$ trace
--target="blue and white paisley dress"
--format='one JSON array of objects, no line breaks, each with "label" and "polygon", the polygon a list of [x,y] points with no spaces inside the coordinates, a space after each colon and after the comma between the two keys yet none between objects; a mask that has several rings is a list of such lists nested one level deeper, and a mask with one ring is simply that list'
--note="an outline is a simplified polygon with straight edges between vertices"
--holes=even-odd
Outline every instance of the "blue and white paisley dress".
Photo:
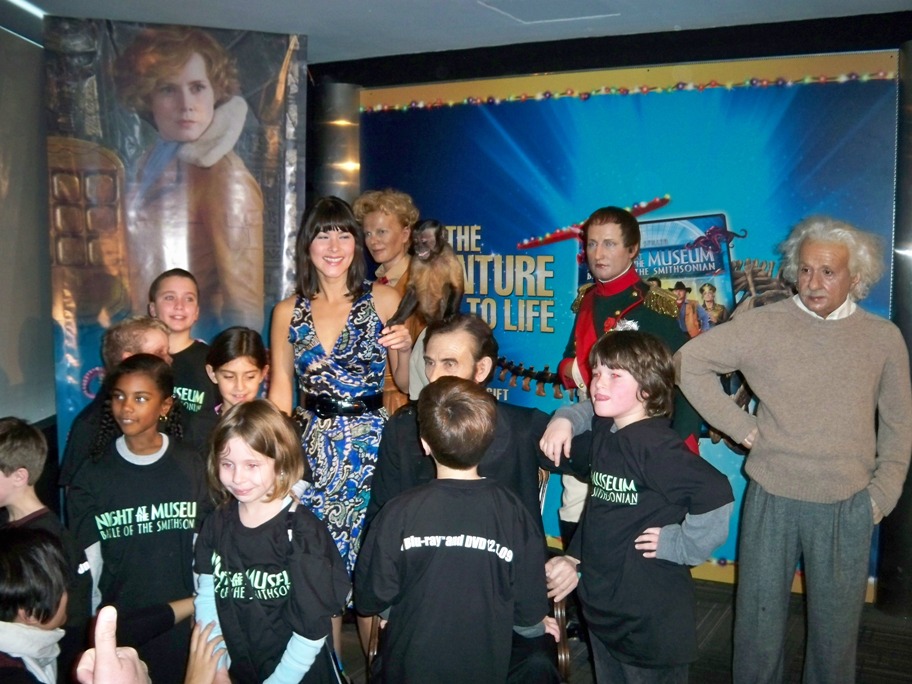
[{"label": "blue and white paisley dress", "polygon": [[[381,434],[388,415],[384,409],[365,413],[359,416],[343,416],[320,418],[307,410],[298,409],[304,428],[302,442],[312,473],[313,485],[304,492],[301,501],[325,522],[350,573],[354,570]],[[365,291],[353,304],[344,328],[330,353],[324,350],[315,332],[309,299],[298,296],[291,321],[289,338],[294,350],[294,362],[299,387],[304,394],[329,396],[336,400],[382,393],[387,356],[386,349],[377,342],[383,326],[374,307],[370,286],[366,284]]]}]

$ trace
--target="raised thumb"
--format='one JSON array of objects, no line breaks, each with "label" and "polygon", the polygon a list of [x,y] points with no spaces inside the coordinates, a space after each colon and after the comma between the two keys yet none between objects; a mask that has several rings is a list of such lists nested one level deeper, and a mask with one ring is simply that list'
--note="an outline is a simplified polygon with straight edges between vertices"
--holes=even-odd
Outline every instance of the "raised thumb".
[{"label": "raised thumb", "polygon": [[116,656],[116,638],[117,612],[115,606],[105,606],[99,612],[96,619],[95,630],[95,646],[97,655],[100,657]]}]

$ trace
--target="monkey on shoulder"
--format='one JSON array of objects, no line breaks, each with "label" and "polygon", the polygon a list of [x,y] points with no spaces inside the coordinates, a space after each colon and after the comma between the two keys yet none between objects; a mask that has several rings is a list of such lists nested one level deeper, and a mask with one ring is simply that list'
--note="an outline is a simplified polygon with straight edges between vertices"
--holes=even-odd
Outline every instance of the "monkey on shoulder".
[{"label": "monkey on shoulder", "polygon": [[447,240],[445,225],[433,219],[427,219],[418,224],[413,231],[412,246],[413,256],[410,262],[408,284],[399,307],[387,325],[401,324],[416,311],[425,323],[445,318],[458,312],[464,292],[464,268]]}]

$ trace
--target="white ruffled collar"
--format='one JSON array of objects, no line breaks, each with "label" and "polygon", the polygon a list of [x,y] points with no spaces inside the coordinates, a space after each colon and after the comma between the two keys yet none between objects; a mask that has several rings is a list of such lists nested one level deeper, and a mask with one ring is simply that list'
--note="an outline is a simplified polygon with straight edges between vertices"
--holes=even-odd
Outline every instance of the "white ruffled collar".
[{"label": "white ruffled collar", "polygon": [[241,96],[235,96],[215,109],[212,122],[209,126],[197,140],[182,144],[178,153],[179,159],[186,163],[205,168],[209,168],[215,164],[233,149],[243,130],[248,108],[246,101]]}]

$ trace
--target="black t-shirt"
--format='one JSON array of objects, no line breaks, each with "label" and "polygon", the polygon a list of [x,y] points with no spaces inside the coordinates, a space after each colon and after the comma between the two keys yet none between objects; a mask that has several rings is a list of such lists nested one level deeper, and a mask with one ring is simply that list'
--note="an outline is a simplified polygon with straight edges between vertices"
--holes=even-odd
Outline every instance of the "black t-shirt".
[{"label": "black t-shirt", "polygon": [[209,457],[209,440],[220,418],[220,414],[215,408],[210,409],[204,409],[194,414],[189,414],[183,422],[183,443],[198,452],[205,462]]},{"label": "black t-shirt", "polygon": [[[634,539],[647,528],[682,523],[686,514],[698,515],[710,512],[734,500],[728,478],[704,460],[690,452],[664,418],[644,419],[611,433],[612,419],[594,418],[591,438],[591,488],[581,522],[581,532],[575,535],[568,553],[582,561],[579,593],[590,630],[609,648],[618,660],[642,667],[663,667],[690,663],[697,657],[693,588],[689,567],[656,558],[648,559],[634,547]],[[584,448],[585,440],[574,440],[572,453]]]},{"label": "black t-shirt", "polygon": [[129,608],[137,608],[191,596],[194,590],[192,578],[192,548],[194,532],[199,528],[204,512],[209,506],[202,461],[194,452],[171,440],[165,454],[152,465],[135,465],[120,457],[114,443],[100,461],[80,469],[69,490],[68,503],[72,530],[83,549],[100,540],[104,565],[100,585],[103,601]]},{"label": "black t-shirt", "polygon": [[[215,511],[205,522],[196,547],[196,573],[213,575],[218,616],[231,661],[230,674],[235,682],[262,682],[275,670],[293,632],[311,640],[330,636],[332,615],[339,615],[348,598],[350,583],[345,565],[324,523],[301,505],[291,513],[287,507],[270,520],[254,528],[244,526],[239,517],[238,503],[233,501]],[[303,680],[309,682],[335,681],[326,660],[319,658]]]},{"label": "black t-shirt", "polygon": [[[103,386],[96,397],[77,414],[70,428],[62,459],[59,480],[60,486],[66,487],[70,485],[77,471],[83,463],[91,454],[102,418],[105,413],[108,395]],[[114,428],[115,437],[121,434],[119,427],[115,423]]]},{"label": "black t-shirt", "polygon": [[172,365],[175,381],[175,394],[181,401],[185,409],[193,414],[203,411],[211,411],[220,401],[217,386],[210,380],[205,368],[209,346],[198,340],[194,340],[189,347],[172,355]]},{"label": "black t-shirt", "polygon": [[[112,604],[126,612],[193,596],[193,537],[210,507],[202,461],[196,453],[171,440],[165,454],[151,465],[135,465],[120,457],[113,443],[99,462],[87,462],[76,474],[68,493],[70,528],[84,549],[100,541],[103,565],[99,586],[104,604]],[[149,667],[154,682],[182,681],[190,622],[185,621],[173,629],[143,645],[138,651]]]},{"label": "black t-shirt", "polygon": [[545,548],[540,522],[533,518],[516,496],[496,482],[483,480],[436,480],[405,493],[385,505],[366,534],[355,571],[354,602],[360,612],[371,615],[391,608],[380,651],[382,681],[392,683],[505,682],[510,659],[513,626],[532,626],[538,624],[548,612],[544,572]]},{"label": "black t-shirt", "polygon": [[[538,482],[539,466],[551,467],[541,452],[538,444],[550,417],[536,409],[519,407],[497,402],[497,409],[494,440],[485,453],[478,467],[479,475],[497,482],[516,494],[541,527],[539,487]],[[436,470],[433,460],[425,454],[418,435],[417,412],[415,405],[411,404],[400,409],[387,423],[382,434],[365,521],[365,528],[382,507],[395,496],[412,488],[435,479]]]}]

